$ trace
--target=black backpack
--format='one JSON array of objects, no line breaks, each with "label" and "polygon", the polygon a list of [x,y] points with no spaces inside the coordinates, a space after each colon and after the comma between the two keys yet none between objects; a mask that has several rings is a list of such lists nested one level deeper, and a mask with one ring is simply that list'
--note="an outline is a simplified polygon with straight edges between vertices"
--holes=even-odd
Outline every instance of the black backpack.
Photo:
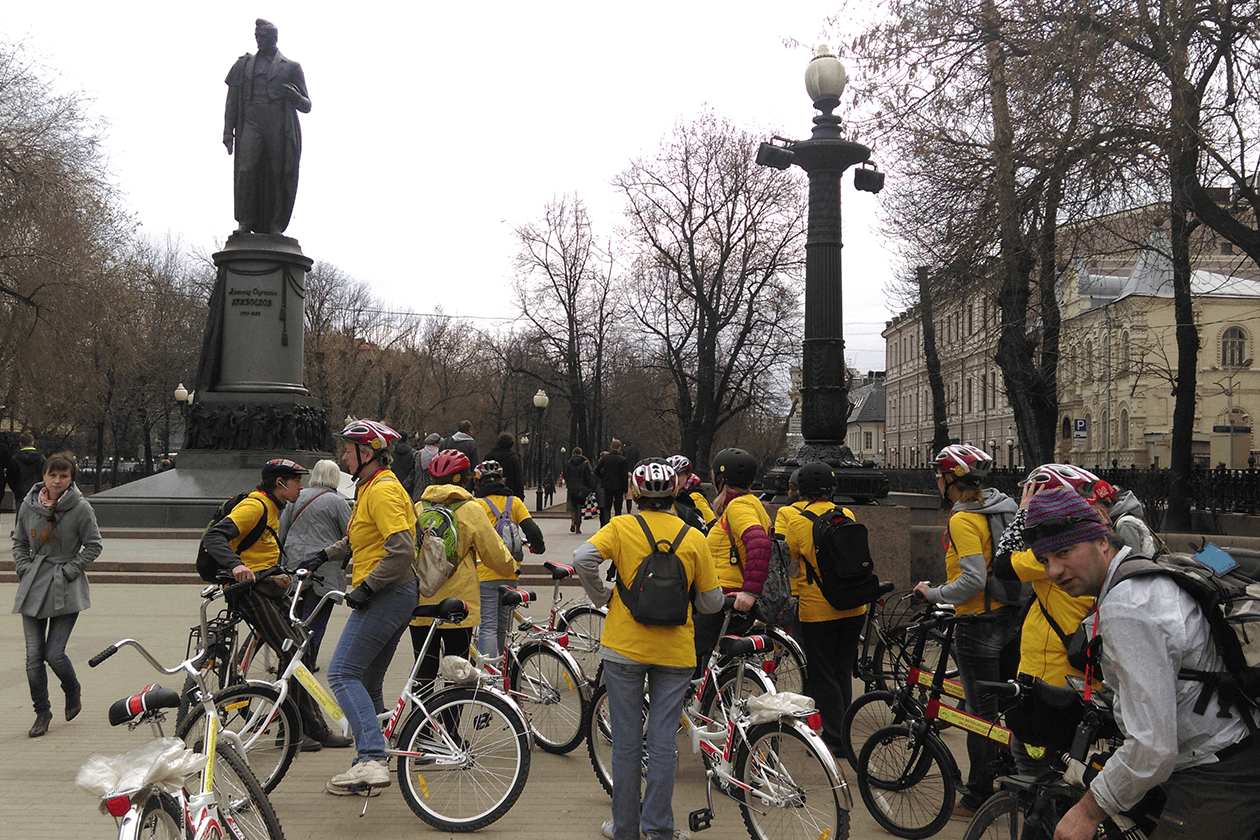
[{"label": "black backpack", "polygon": [[[208,583],[220,583],[219,575],[224,571],[215,559],[206,549],[203,543],[199,543],[196,559],[196,569],[200,577]],[[267,517],[265,507],[263,514],[256,525],[242,538],[236,549],[238,555],[253,546],[267,529]],[[251,490],[237,495],[222,503],[216,510],[211,520],[203,531],[203,538],[205,532],[228,515],[240,502],[250,495]]]},{"label": "black backpack", "polygon": [[672,544],[656,540],[642,516],[634,514],[647,539],[651,551],[641,562],[629,586],[625,585],[618,574],[617,589],[623,602],[637,623],[654,626],[684,626],[688,619],[691,594],[685,568],[676,551],[691,526],[683,524]]},{"label": "black backpack", "polygon": [[800,510],[802,515],[813,521],[813,539],[817,568],[802,556],[807,582],[816,583],[828,603],[837,610],[849,610],[872,603],[880,596],[880,585],[869,549],[868,534],[866,527],[847,517],[838,506],[820,515],[808,510]]}]

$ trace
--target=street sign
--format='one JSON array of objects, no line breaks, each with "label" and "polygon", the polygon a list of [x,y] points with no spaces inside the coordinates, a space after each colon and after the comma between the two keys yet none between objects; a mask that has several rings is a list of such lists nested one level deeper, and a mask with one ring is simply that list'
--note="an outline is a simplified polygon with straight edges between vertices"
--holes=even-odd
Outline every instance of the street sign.
[{"label": "street sign", "polygon": [[1084,418],[1073,418],[1073,436],[1074,444],[1081,446],[1086,445],[1088,440],[1088,420]]}]

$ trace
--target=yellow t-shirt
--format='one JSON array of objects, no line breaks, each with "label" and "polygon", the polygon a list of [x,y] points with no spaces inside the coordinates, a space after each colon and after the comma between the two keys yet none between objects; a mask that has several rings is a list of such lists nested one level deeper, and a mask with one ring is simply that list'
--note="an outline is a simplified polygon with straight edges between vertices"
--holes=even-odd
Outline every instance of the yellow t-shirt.
[{"label": "yellow t-shirt", "polygon": [[389,536],[409,529],[414,531],[416,519],[409,497],[391,470],[378,471],[365,485],[358,488],[349,526],[347,531],[353,555],[352,587],[358,587],[376,567],[385,554],[385,541]]},{"label": "yellow t-shirt", "polygon": [[233,508],[227,516],[236,526],[239,532],[239,536],[228,543],[235,552],[243,540],[257,524],[261,516],[265,516],[267,525],[258,539],[240,555],[240,562],[256,574],[273,566],[279,561],[280,551],[276,538],[278,530],[278,508],[272,499],[264,492],[255,490]]},{"label": "yellow t-shirt", "polygon": [[716,519],[716,517],[705,495],[699,489],[695,489],[686,493],[700,514],[707,527],[711,527]]},{"label": "yellow t-shirt", "polygon": [[[497,519],[487,500],[491,500],[500,512],[504,512],[509,499],[512,504],[507,516],[513,521],[518,524],[531,517],[523,500],[515,496],[492,495],[487,497],[481,497],[476,500],[477,504],[484,510],[493,530]],[[514,572],[510,574],[504,574],[494,570],[484,563],[478,563],[477,568],[478,581],[514,581],[519,578],[520,566],[514,563]]]},{"label": "yellow t-shirt", "polygon": [[[460,503],[454,510],[457,533],[457,552],[460,562],[454,573],[432,597],[419,597],[418,604],[435,604],[449,597],[461,598],[469,605],[468,617],[458,625],[443,625],[444,629],[454,627],[478,627],[480,623],[480,594],[477,567],[478,559],[500,574],[507,575],[515,571],[515,561],[488,519],[484,507],[474,502],[471,493],[459,485],[438,484],[425,489],[413,512],[421,510],[424,501],[440,503],[450,506]],[[433,622],[426,618],[412,619],[411,625],[427,626]]]},{"label": "yellow t-shirt", "polygon": [[[1067,675],[1085,676],[1082,672],[1068,665],[1067,652],[1060,638],[1050,625],[1038,604],[1034,602],[1030,607],[1022,627],[1019,671],[1038,677],[1055,686],[1065,686]],[[1031,583],[1036,597],[1054,619],[1064,634],[1070,637],[1093,607],[1095,600],[1092,596],[1072,597],[1049,580],[1042,564],[1036,560],[1031,550],[1012,553],[1012,567],[1021,580]]]},{"label": "yellow t-shirt", "polygon": [[[615,591],[610,601],[601,639],[603,646],[638,662],[666,666],[695,667],[694,629],[690,609],[686,624],[674,627],[644,625],[636,621],[621,599],[619,592]],[[614,517],[589,539],[603,557],[611,558],[622,581],[632,581],[640,564],[649,552],[648,541],[635,515]],[[683,564],[691,589],[698,593],[714,589],[718,583],[703,536],[696,528],[690,528],[675,552]],[[674,514],[661,511],[640,512],[654,539],[672,543],[685,523]]]},{"label": "yellow t-shirt", "polygon": [[[740,591],[743,587],[743,565],[745,561],[745,546],[739,536],[750,527],[760,524],[768,536],[771,528],[768,514],[759,499],[751,494],[744,494],[733,499],[727,504],[724,511],[707,535],[707,542],[712,563],[717,573],[719,582],[725,591]],[[732,540],[730,534],[734,534],[738,563],[732,563],[731,552]]]},{"label": "yellow t-shirt", "polygon": [[[811,564],[816,572],[818,567],[813,539],[814,521],[801,514],[805,509],[819,516],[835,507],[832,502],[824,500],[812,501],[803,500],[780,508],[776,516],[775,533],[785,537],[792,556],[799,561],[798,573],[791,583],[793,593],[799,598],[799,617],[802,622],[821,622],[863,615],[867,609],[866,605],[846,610],[836,610],[826,599],[817,583],[809,580],[806,569],[806,563]],[[840,508],[845,515],[852,519],[853,515],[848,508]]]},{"label": "yellow t-shirt", "polygon": [[[947,530],[943,536],[946,544],[946,561],[947,581],[952,582],[961,575],[959,558],[972,555],[984,556],[987,572],[991,572],[992,552],[992,539],[987,519],[983,514],[960,510],[950,517]],[[985,612],[985,593],[983,589],[962,603],[954,604],[957,616]],[[994,609],[1004,605],[990,597],[990,608]]]}]

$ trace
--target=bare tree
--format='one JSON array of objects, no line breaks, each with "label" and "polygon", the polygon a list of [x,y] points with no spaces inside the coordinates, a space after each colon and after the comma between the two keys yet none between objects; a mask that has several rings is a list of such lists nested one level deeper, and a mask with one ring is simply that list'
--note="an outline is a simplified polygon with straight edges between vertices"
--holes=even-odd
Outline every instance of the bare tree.
[{"label": "bare tree", "polygon": [[536,340],[540,365],[529,372],[569,405],[569,442],[592,452],[602,436],[600,384],[603,378],[605,337],[611,330],[610,292],[612,284],[612,258],[596,244],[589,215],[580,197],[566,196],[547,203],[541,220],[517,227],[518,248],[515,285],[518,307]]},{"label": "bare tree", "polygon": [[798,356],[801,327],[798,293],[804,265],[804,191],[792,176],[755,164],[756,136],[708,113],[689,123],[678,123],[653,156],[636,161],[613,182],[626,198],[627,246],[634,254],[633,268],[627,281],[625,310],[638,325],[650,349],[649,363],[668,376],[672,391],[657,409],[672,415],[678,426],[681,452],[698,464],[708,464],[718,431],[740,412],[782,400],[788,362]]}]

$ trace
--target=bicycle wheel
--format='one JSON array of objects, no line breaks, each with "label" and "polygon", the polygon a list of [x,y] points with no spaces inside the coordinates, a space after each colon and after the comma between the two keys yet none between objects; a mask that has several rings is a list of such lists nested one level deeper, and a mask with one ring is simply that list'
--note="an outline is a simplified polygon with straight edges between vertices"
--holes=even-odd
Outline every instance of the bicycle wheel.
[{"label": "bicycle wheel", "polygon": [[775,628],[767,632],[773,640],[773,650],[762,661],[761,668],[772,680],[777,691],[804,694],[806,671],[807,666],[804,654],[796,643],[780,628]]},{"label": "bicycle wheel", "polygon": [[612,774],[612,749],[611,726],[607,705],[607,687],[601,684],[594,690],[584,721],[584,729],[591,765],[599,782],[609,796],[613,793]]},{"label": "bicycle wheel", "polygon": [[862,695],[851,703],[846,711],[842,722],[840,738],[843,755],[852,767],[857,768],[857,752],[876,731],[894,724],[894,716],[893,705],[895,701],[895,695],[886,691],[874,691]]},{"label": "bicycle wheel", "polygon": [[950,819],[955,799],[955,782],[950,769],[954,764],[940,741],[931,735],[913,736],[905,726],[892,726],[880,730],[868,739],[858,756],[857,771],[859,791],[868,811],[883,828],[896,836],[912,840],[929,837],[938,832]]},{"label": "bicycle wheel", "polygon": [[133,834],[127,835],[142,840],[182,840],[185,836],[183,828],[183,814],[179,804],[171,795],[155,789],[145,802],[139,815],[138,824]]},{"label": "bicycle wheel", "polygon": [[[906,637],[900,644],[895,633],[892,637],[882,638],[877,642],[873,658],[873,666],[876,670],[874,677],[879,690],[892,691],[905,684],[913,661],[914,640]],[[941,658],[941,637],[934,631],[925,644],[922,663],[919,669],[934,674]],[[946,678],[957,679],[958,672],[952,652],[946,662]]]},{"label": "bicycle wheel", "polygon": [[560,614],[557,619],[557,629],[566,631],[568,635],[567,649],[581,667],[584,675],[589,681],[594,679],[600,663],[598,655],[606,611],[598,607],[583,604],[571,607]]},{"label": "bicycle wheel", "polygon": [[[289,698],[277,709],[280,694],[270,685],[240,684],[215,693],[212,698],[223,729],[236,733],[242,740],[245,756],[266,792],[271,792],[284,776],[299,749],[302,735],[300,717],[294,702]],[[176,734],[194,749],[201,750],[204,743],[205,714],[202,707],[193,705],[187,718]]]},{"label": "bicycle wheel", "polygon": [[1027,834],[1025,826],[1026,819],[1023,808],[1018,796],[1010,790],[1000,790],[985,801],[972,817],[963,836],[963,840],[1042,840],[1050,840],[1052,833],[1048,835],[1041,831],[1039,826],[1027,825]]},{"label": "bicycle wheel", "polygon": [[526,714],[535,742],[545,751],[556,754],[568,754],[580,744],[583,736],[583,720],[585,708],[585,685],[579,665],[547,645],[535,644],[526,646],[519,652],[509,676],[513,696]]},{"label": "bicycle wheel", "polygon": [[700,699],[700,712],[704,717],[724,726],[726,721],[726,710],[739,701],[775,691],[774,685],[761,669],[751,665],[745,665],[742,678],[737,687],[736,683],[739,673],[738,665],[728,665],[707,681]]},{"label": "bicycle wheel", "polygon": [[216,749],[216,757],[212,787],[217,796],[221,814],[234,832],[237,840],[284,840],[284,834],[271,802],[246,761],[231,745],[219,742]]},{"label": "bicycle wheel", "polygon": [[748,731],[746,744],[741,747],[735,761],[736,778],[749,789],[740,805],[744,821],[752,840],[816,840],[823,838],[846,840],[849,833],[849,811],[841,805],[839,780],[811,741],[794,728],[781,726],[778,722],[756,725]]},{"label": "bicycle wheel", "polygon": [[[439,692],[424,701],[424,709],[418,709],[404,723],[398,741],[401,748],[396,771],[404,798],[417,817],[437,828],[454,832],[474,831],[497,821],[513,806],[527,781],[530,765],[529,734],[517,711],[497,694],[481,689],[457,687]],[[447,739],[436,732],[431,721],[441,722]]]},{"label": "bicycle wheel", "polygon": [[275,652],[267,645],[259,640],[252,630],[235,652],[228,677],[229,682],[235,683],[251,680],[266,682],[273,682],[277,680],[283,669]]}]

